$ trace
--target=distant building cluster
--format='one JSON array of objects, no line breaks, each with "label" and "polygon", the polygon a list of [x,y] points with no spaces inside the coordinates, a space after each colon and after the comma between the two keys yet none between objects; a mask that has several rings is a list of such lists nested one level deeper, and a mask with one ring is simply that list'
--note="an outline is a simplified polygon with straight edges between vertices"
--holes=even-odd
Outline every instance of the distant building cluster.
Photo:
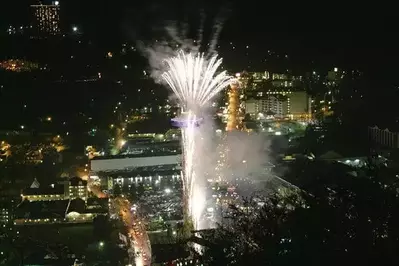
[{"label": "distant building cluster", "polygon": [[39,67],[40,66],[36,63],[35,63],[28,61],[16,59],[12,59],[8,60],[2,61],[0,63],[0,68],[1,68],[8,71],[17,72],[29,72],[35,70],[37,70]]},{"label": "distant building cluster", "polygon": [[224,112],[227,118],[227,124],[232,124],[234,119],[234,127],[237,127],[244,118],[244,114],[252,119],[258,120],[269,119],[280,119],[305,120],[311,118],[311,100],[305,89],[302,76],[295,76],[284,74],[266,72],[245,72],[236,74],[240,92],[232,94],[238,90],[229,90],[229,99]]}]

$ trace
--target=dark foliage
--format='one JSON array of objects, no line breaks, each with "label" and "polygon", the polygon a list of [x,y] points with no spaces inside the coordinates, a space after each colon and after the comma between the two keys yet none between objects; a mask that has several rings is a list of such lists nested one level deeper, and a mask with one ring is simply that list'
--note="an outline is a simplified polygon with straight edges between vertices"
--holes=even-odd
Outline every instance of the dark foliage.
[{"label": "dark foliage", "polygon": [[316,165],[298,173],[297,182],[306,184],[307,193],[301,192],[283,196],[279,195],[267,200],[265,205],[260,207],[250,200],[247,204],[250,208],[244,210],[238,209],[233,209],[233,224],[223,225],[208,239],[213,245],[205,251],[204,258],[209,265],[291,265],[295,264],[312,265],[396,265],[398,257],[399,232],[398,228],[399,216],[399,202],[394,184],[389,186],[381,181],[381,175],[373,171],[363,177],[354,177],[347,174],[343,171],[336,171],[324,166]]}]

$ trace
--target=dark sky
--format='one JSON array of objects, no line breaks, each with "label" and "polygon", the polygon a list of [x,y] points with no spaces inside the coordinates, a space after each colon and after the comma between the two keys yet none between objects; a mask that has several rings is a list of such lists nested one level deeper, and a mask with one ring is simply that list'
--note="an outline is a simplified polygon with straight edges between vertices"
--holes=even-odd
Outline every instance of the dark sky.
[{"label": "dark sky", "polygon": [[[285,2],[275,5],[261,1],[252,0],[230,1],[225,0],[205,1],[186,0],[170,1],[164,0],[160,1],[150,0],[143,1],[101,0],[60,0],[64,22],[67,27],[74,24],[80,25],[85,32],[97,37],[106,42],[111,42],[115,39],[145,39],[157,38],[163,34],[162,30],[168,21],[182,21],[187,22],[195,28],[200,25],[201,17],[201,10],[206,16],[206,28],[210,30],[212,25],[218,17],[224,19],[224,28],[221,36],[222,40],[250,44],[260,50],[271,47],[294,56],[302,60],[314,60],[328,64],[336,64],[341,66],[361,68],[371,72],[380,73],[379,77],[396,74],[399,57],[398,49],[399,43],[395,18],[389,10],[397,10],[384,5],[384,10],[377,10],[375,6],[370,7],[341,5],[337,1],[318,6],[293,6],[290,2]],[[0,25],[29,23],[29,3],[35,3],[35,0],[6,1],[0,10]]]}]

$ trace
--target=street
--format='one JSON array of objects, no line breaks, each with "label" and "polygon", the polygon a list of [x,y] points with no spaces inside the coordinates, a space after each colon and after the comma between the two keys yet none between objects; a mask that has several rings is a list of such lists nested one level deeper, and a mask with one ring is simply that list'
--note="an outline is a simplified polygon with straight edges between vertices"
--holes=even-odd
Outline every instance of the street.
[{"label": "street", "polygon": [[144,266],[151,265],[151,251],[149,239],[146,230],[144,222],[140,217],[136,206],[124,198],[119,197],[113,200],[115,205],[118,206],[119,213],[124,223],[128,229],[129,239],[130,237],[131,248],[134,252],[134,260],[136,266]]}]

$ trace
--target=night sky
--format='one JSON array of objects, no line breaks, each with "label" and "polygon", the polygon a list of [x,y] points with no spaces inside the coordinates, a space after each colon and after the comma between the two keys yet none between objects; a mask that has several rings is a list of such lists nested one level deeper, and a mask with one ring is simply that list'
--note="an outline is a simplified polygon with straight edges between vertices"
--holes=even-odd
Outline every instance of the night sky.
[{"label": "night sky", "polygon": [[[205,29],[210,30],[215,21],[222,21],[224,26],[220,39],[226,42],[232,41],[241,45],[251,45],[252,53],[272,48],[279,52],[289,54],[298,65],[314,65],[318,67],[328,67],[336,65],[341,67],[361,69],[375,81],[396,80],[399,42],[395,27],[395,19],[386,5],[386,10],[378,10],[373,7],[351,7],[332,2],[322,6],[294,6],[290,3],[286,2],[277,5],[254,0],[238,1],[159,1],[149,0],[145,1],[99,0],[61,0],[63,20],[65,27],[75,24],[80,26],[86,34],[95,38],[105,45],[117,45],[115,40],[159,39],[164,33],[163,28],[171,21],[188,23],[194,28],[199,27],[201,19],[200,12],[206,13]],[[38,3],[34,0],[7,1],[0,10],[0,24],[3,28],[10,23],[16,25],[29,23],[29,3]]]}]

